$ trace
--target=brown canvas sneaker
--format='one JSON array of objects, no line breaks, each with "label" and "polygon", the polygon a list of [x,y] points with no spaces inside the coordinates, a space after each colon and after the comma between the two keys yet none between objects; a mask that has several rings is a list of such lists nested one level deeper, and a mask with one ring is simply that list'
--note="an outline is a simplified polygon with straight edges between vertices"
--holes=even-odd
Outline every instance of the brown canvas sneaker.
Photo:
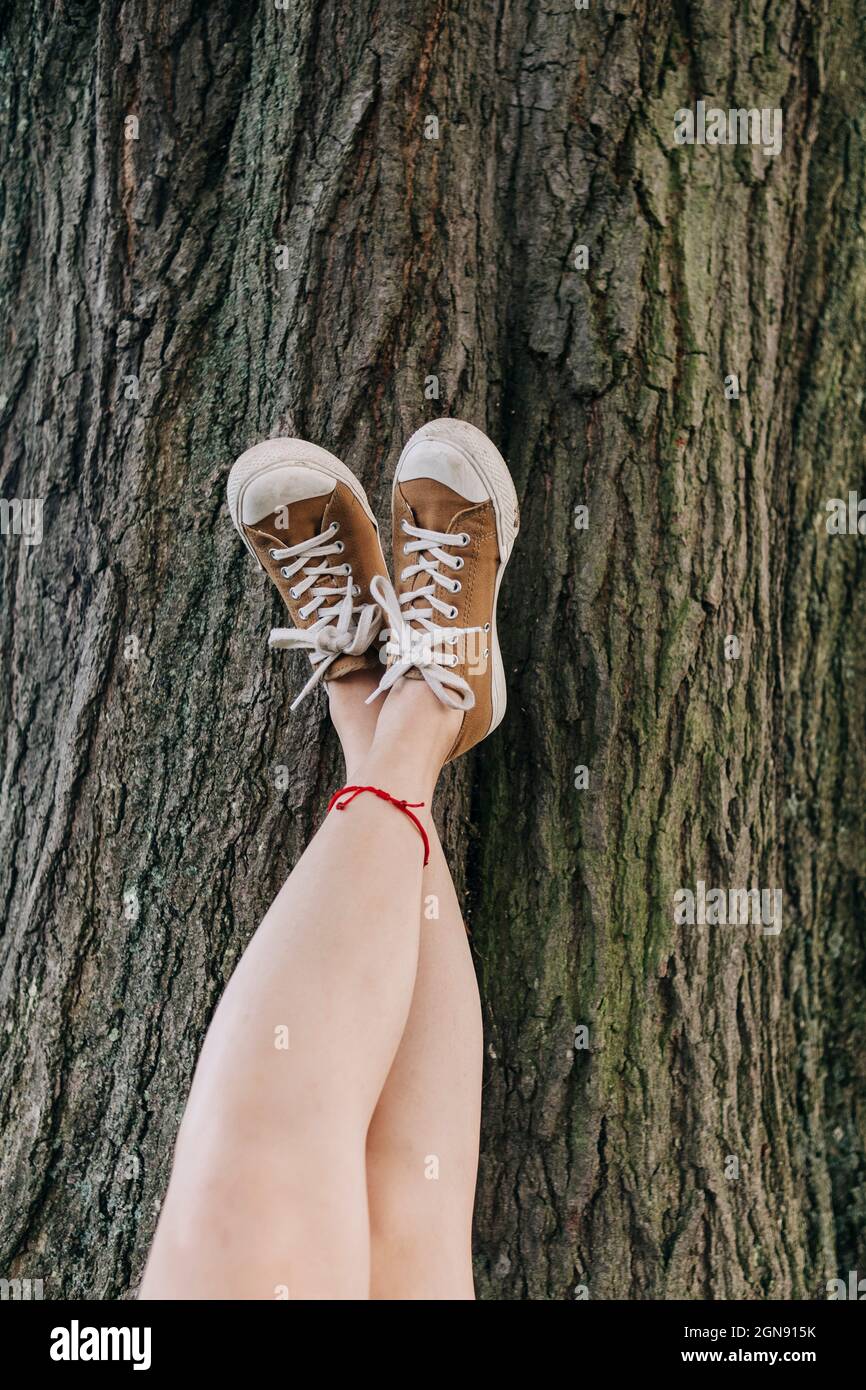
[{"label": "brown canvas sneaker", "polygon": [[462,421],[443,419],[423,425],[409,440],[398,463],[393,486],[393,552],[396,592],[386,580],[375,579],[370,592],[384,610],[390,627],[379,636],[389,663],[376,694],[383,692],[403,677],[423,678],[441,701],[465,712],[461,728],[447,761],[455,759],[493,731],[506,713],[506,685],[496,626],[498,590],[520,525],[517,498],[508,467],[495,447],[480,430]]},{"label": "brown canvas sneaker", "polygon": [[314,672],[290,707],[294,708],[321,679],[333,680],[362,668],[380,670],[374,643],[381,625],[381,611],[369,594],[372,577],[386,573],[377,525],[362,486],[342,462],[322,448],[298,439],[276,438],[256,445],[240,456],[228,476],[227,497],[232,520],[248,549],[276,586],[295,626],[271,630],[269,646],[308,651]]}]

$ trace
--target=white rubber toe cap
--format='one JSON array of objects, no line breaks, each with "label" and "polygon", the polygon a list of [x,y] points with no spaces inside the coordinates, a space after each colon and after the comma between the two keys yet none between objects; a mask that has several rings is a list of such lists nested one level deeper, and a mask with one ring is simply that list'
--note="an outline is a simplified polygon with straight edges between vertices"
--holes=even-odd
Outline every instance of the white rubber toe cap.
[{"label": "white rubber toe cap", "polygon": [[463,453],[445,441],[422,439],[416,444],[410,444],[400,462],[396,481],[401,484],[417,479],[426,478],[433,479],[443,484],[471,503],[480,503],[489,499],[490,495],[478,471],[471,466]]},{"label": "white rubber toe cap", "polygon": [[326,496],[335,489],[336,479],[311,467],[295,467],[289,464],[269,467],[247,482],[243,492],[242,509],[242,522],[246,525],[254,525],[284,506],[313,497]]}]

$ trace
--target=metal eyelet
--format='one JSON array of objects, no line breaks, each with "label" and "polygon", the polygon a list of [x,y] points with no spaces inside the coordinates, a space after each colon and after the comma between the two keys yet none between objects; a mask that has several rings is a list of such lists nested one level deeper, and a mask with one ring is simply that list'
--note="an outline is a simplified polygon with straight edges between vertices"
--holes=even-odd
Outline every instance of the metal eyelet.
[{"label": "metal eyelet", "polygon": [[286,565],[280,568],[280,573],[283,578],[290,578],[289,568]]},{"label": "metal eyelet", "polygon": [[403,546],[403,553],[404,555],[408,555],[410,553],[410,549],[408,544]]},{"label": "metal eyelet", "polygon": [[331,524],[331,533],[335,534],[339,531],[340,527],[339,523],[334,520]]},{"label": "metal eyelet", "polygon": [[453,605],[448,615],[452,620],[457,617],[458,613],[458,609]]},{"label": "metal eyelet", "polygon": [[485,649],[483,654],[486,659],[489,655],[489,649]]},{"label": "metal eyelet", "polygon": [[336,553],[343,553],[345,549],[345,544],[341,541],[337,541],[335,547]]},{"label": "metal eyelet", "polygon": [[454,557],[453,568],[459,570],[463,568],[465,563],[462,557]]},{"label": "metal eyelet", "polygon": [[354,583],[352,591],[354,596],[360,595],[361,591],[360,586]]},{"label": "metal eyelet", "polygon": [[276,559],[277,555],[277,549],[269,548],[268,553],[269,558]]},{"label": "metal eyelet", "polygon": [[295,588],[289,590],[290,595],[293,599],[297,599],[299,596]]},{"label": "metal eyelet", "polygon": [[486,632],[490,630],[491,625],[489,622],[485,624],[484,625],[482,630]]},{"label": "metal eyelet", "polygon": [[457,593],[462,589],[462,585],[460,581],[455,581],[451,588],[451,593]]},{"label": "metal eyelet", "polygon": [[460,538],[462,546],[465,547],[469,545],[471,541],[471,536],[467,533],[462,533]]},{"label": "metal eyelet", "polygon": [[402,532],[405,534],[407,533],[407,528],[408,524],[405,518],[400,522]]}]

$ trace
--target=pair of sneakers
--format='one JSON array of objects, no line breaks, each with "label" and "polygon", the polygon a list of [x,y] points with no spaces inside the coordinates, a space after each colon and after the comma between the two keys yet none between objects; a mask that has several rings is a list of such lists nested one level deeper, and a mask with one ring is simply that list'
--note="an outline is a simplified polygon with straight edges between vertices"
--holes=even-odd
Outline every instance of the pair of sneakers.
[{"label": "pair of sneakers", "polygon": [[243,541],[279,591],[294,626],[271,631],[270,646],[307,651],[314,670],[293,704],[293,709],[320,680],[333,681],[364,668],[381,676],[371,701],[402,679],[424,679],[442,703],[463,711],[463,721],[447,761],[461,755],[495,729],[505,713],[506,689],[496,625],[498,589],[519,528],[517,499],[510,473],[499,452],[481,431],[462,421],[443,419],[426,424],[409,439],[397,464],[392,493],[393,554],[396,584],[389,581],[376,520],[361,484],[341,461],[322,448],[298,439],[278,438],[258,444],[241,455],[231,470],[227,490],[232,519]]}]

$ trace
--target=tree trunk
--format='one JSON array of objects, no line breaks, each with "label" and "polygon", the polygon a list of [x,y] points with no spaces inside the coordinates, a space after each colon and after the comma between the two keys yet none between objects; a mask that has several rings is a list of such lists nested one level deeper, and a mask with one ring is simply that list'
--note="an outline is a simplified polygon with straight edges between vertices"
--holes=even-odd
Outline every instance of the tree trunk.
[{"label": "tree trunk", "polygon": [[[866,591],[863,536],[827,534],[825,501],[863,487],[866,150],[863,121],[866,38],[852,2],[591,0],[588,10],[513,2],[227,4],[227,0],[15,2],[2,41],[2,498],[44,499],[42,545],[27,545],[8,509],[3,540],[0,899],[3,903],[0,1276],[44,1279],[45,1298],[120,1298],[135,1290],[168,1176],[173,1141],[206,1025],[247,940],[320,819],[341,767],[321,694],[287,714],[303,666],[264,646],[279,605],[231,531],[223,489],[233,457],[262,437],[294,433],[328,446],[358,472],[383,520],[400,442],[428,417],[456,414],[486,429],[511,463],[524,526],[504,588],[500,622],[511,702],[503,728],[443,777],[438,802],[446,850],[467,909],[486,1013],[484,1133],[476,1227],[479,1294],[486,1299],[825,1297],[826,1280],[866,1264],[864,1001]],[[720,107],[782,108],[783,149],[674,144],[674,114],[702,98]],[[782,889],[782,930],[675,922],[674,894],[709,887]]]}]

